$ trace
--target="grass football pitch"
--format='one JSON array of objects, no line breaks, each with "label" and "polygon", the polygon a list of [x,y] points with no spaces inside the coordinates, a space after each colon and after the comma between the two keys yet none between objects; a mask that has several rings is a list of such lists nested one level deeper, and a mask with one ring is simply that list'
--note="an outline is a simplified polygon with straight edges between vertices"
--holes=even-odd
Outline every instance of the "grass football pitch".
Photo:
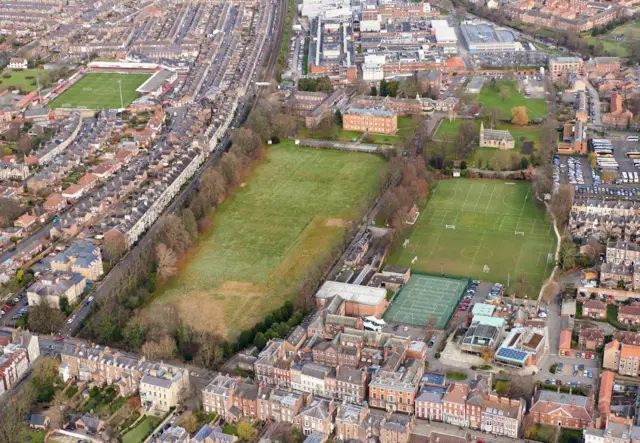
[{"label": "grass football pitch", "polygon": [[122,104],[126,107],[140,96],[135,90],[149,79],[151,75],[143,74],[92,73],[88,73],[48,105],[52,108],[115,109],[121,108],[120,93],[118,81],[121,81],[122,97]]},{"label": "grass football pitch", "polygon": [[386,165],[383,159],[374,155],[297,147],[288,140],[268,148],[266,158],[257,165],[250,178],[213,213],[210,233],[203,234],[176,276],[161,288],[142,315],[158,316],[168,306],[173,306],[181,319],[199,330],[215,332],[233,338],[242,330],[252,326],[269,312],[294,298],[300,278],[310,264],[327,254],[342,237],[348,225],[357,215],[361,203],[377,194]]},{"label": "grass football pitch", "polygon": [[[533,203],[530,183],[483,180],[452,179],[438,182],[421,211],[418,220],[398,241],[389,259],[389,263],[412,267],[413,272],[441,274],[510,284],[510,289],[515,289],[517,280],[525,273],[531,286],[529,298],[536,298],[543,282],[553,266],[553,253],[555,249],[555,238],[551,224],[546,220],[543,208]],[[404,248],[405,239],[410,240]]]},{"label": "grass football pitch", "polygon": [[433,317],[435,327],[439,329],[445,328],[454,312],[468,284],[467,280],[417,274],[414,273],[398,295],[394,299],[392,305],[385,313],[384,317],[385,321],[422,326],[428,324]]}]

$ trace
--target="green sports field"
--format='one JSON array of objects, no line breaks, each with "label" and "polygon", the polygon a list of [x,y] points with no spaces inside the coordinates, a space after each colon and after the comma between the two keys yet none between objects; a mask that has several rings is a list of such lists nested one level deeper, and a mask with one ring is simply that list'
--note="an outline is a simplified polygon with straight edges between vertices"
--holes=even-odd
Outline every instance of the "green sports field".
[{"label": "green sports field", "polygon": [[[528,298],[536,298],[542,283],[554,264],[549,259],[555,248],[555,238],[552,227],[545,217],[544,210],[532,201],[531,183],[510,181],[453,179],[439,182],[432,191],[427,203],[422,207],[418,220],[398,241],[389,259],[389,263],[412,267],[413,272],[431,273],[485,280],[506,284],[510,279],[510,288],[515,288],[515,281],[525,273],[532,287]],[[405,239],[409,239],[408,246],[404,247]]]},{"label": "green sports field", "polygon": [[434,321],[433,326],[440,329],[445,328],[454,312],[468,284],[468,280],[450,278],[417,274],[414,273],[398,295],[394,299],[391,307],[385,312],[384,321],[421,326],[428,324],[433,316]]},{"label": "green sports field", "polygon": [[180,318],[198,329],[235,337],[241,330],[252,326],[269,312],[295,297],[295,289],[301,276],[311,263],[325,256],[340,239],[359,213],[357,209],[377,194],[386,165],[382,158],[374,155],[299,147],[288,141],[268,147],[266,158],[257,165],[250,178],[213,213],[211,231],[200,238],[198,246],[190,252],[178,275],[161,288],[151,304],[141,314],[154,316],[154,310],[174,306]]},{"label": "green sports field", "polygon": [[65,91],[53,101],[49,103],[49,107],[54,108],[75,108],[98,109],[117,109],[121,107],[119,87],[118,81],[121,81],[122,97],[122,103],[125,108],[140,96],[136,91],[151,75],[143,74],[92,73],[88,73],[75,84]]}]

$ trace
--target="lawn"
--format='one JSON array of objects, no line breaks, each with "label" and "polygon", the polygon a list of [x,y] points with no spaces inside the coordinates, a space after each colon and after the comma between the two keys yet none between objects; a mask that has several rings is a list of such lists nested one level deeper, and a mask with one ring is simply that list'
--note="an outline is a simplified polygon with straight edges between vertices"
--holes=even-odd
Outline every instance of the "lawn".
[{"label": "lawn", "polygon": [[[37,89],[36,77],[44,75],[46,71],[42,69],[33,69],[17,70],[5,69],[0,77],[0,88],[9,88],[13,87],[20,88],[27,92],[31,92]],[[11,78],[4,78],[3,76],[9,74]],[[26,78],[31,77],[33,78]]]},{"label": "lawn", "polygon": [[160,418],[153,416],[146,416],[136,427],[122,436],[122,443],[140,443],[157,427],[161,420]]},{"label": "lawn", "polygon": [[20,442],[21,441],[32,443],[44,443],[46,434],[46,431],[32,431],[25,429],[21,434]]},{"label": "lawn", "polygon": [[446,373],[446,377],[450,380],[462,381],[467,379],[467,374],[462,372],[453,371],[449,371],[447,372]]},{"label": "lawn", "polygon": [[268,147],[266,157],[257,167],[244,185],[214,212],[210,232],[203,234],[178,275],[162,287],[142,314],[154,316],[154,310],[169,305],[175,306],[180,317],[198,330],[211,331],[232,337],[263,318],[266,313],[294,298],[299,279],[309,265],[325,255],[339,242],[348,225],[358,216],[358,209],[377,195],[386,164],[382,158],[374,155],[299,147],[288,141]]},{"label": "lawn", "polygon": [[118,81],[121,81],[122,97],[122,105],[126,107],[140,96],[135,90],[144,83],[151,76],[146,74],[89,73],[51,102],[48,107],[55,108],[76,108],[99,109],[116,109],[121,107],[119,88]]},{"label": "lawn", "polygon": [[[509,130],[515,140],[515,147],[512,152],[520,158],[525,157],[529,158],[529,154],[524,154],[520,152],[520,148],[523,142],[531,141],[535,145],[540,142],[541,134],[540,127],[536,125],[526,126],[522,127],[510,124],[501,123],[497,125],[497,129]],[[466,162],[469,167],[484,168],[488,168],[490,161],[500,150],[496,148],[478,147],[476,138],[473,150]],[[461,124],[466,120],[460,119],[451,122],[445,119],[441,123],[436,134],[436,140],[449,140],[454,141]],[[473,120],[475,129],[479,135],[480,124],[480,120]]]},{"label": "lawn", "polygon": [[[540,126],[536,125],[523,126],[519,126],[511,124],[499,123],[495,129],[508,130],[515,139],[515,150],[520,150],[521,141],[533,141],[534,143],[539,143],[541,139],[541,131]],[[452,122],[446,119],[441,122],[441,123],[436,134],[436,139],[443,140],[447,139],[454,140],[459,130],[461,124],[466,120],[462,119],[458,119]],[[480,120],[472,120],[479,138],[480,124]]]},{"label": "lawn", "polygon": [[558,443],[583,443],[584,439],[582,431],[578,429],[572,429],[562,428],[559,436]]},{"label": "lawn", "polygon": [[587,37],[585,39],[589,45],[595,45],[597,41],[602,43],[604,51],[608,51],[611,56],[626,57],[630,56],[630,49],[628,41],[617,41],[611,38],[603,37]]},{"label": "lawn", "polygon": [[[552,228],[545,217],[544,209],[534,203],[531,192],[531,184],[527,182],[509,182],[494,180],[451,179],[438,182],[428,198],[421,206],[418,220],[397,241],[388,260],[392,265],[411,266],[413,272],[431,273],[500,282],[515,290],[517,281],[525,274],[528,285],[523,285],[529,298],[536,298],[542,283],[552,268],[553,262],[549,259],[554,251],[555,239]],[[410,239],[407,248],[403,247],[405,239]]]},{"label": "lawn", "polygon": [[[500,110],[503,119],[511,119],[511,108],[518,106],[525,106],[530,120],[538,118],[545,118],[547,108],[545,99],[539,99],[527,98],[520,92],[516,89],[516,81],[510,80],[498,80],[494,89],[488,82],[484,85],[477,99],[485,108],[496,108]],[[499,91],[502,86],[507,86],[510,91],[506,100],[503,102],[499,96]]]},{"label": "lawn", "polygon": [[525,430],[525,438],[538,441],[545,443],[553,443],[555,440],[556,429],[552,426],[548,425],[535,424],[530,431],[529,429]]}]

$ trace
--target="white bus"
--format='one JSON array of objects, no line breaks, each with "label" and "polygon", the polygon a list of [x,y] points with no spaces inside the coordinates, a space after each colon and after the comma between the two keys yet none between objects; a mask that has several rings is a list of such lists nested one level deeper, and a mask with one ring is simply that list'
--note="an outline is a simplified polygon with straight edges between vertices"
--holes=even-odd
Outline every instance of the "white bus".
[{"label": "white bus", "polygon": [[638,174],[639,173],[634,171],[632,174],[633,174],[633,182],[636,183],[640,183],[640,179]]},{"label": "white bus", "polygon": [[638,142],[640,140],[639,136],[627,136],[627,141],[633,141]]},{"label": "white bus", "polygon": [[627,173],[623,171],[622,174],[622,180],[624,183],[628,183],[629,181]]},{"label": "white bus", "polygon": [[386,324],[386,322],[373,316],[369,316],[364,319],[363,325],[365,330],[380,332]]}]

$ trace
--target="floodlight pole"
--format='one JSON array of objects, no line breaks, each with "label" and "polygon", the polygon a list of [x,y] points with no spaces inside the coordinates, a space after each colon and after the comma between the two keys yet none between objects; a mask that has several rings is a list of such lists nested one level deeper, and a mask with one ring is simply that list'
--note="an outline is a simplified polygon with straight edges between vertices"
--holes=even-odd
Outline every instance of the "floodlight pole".
[{"label": "floodlight pole", "polygon": [[118,82],[119,86],[120,99],[121,103],[121,109],[123,109],[124,108],[123,103],[122,93],[121,86],[121,81],[119,78]]}]

